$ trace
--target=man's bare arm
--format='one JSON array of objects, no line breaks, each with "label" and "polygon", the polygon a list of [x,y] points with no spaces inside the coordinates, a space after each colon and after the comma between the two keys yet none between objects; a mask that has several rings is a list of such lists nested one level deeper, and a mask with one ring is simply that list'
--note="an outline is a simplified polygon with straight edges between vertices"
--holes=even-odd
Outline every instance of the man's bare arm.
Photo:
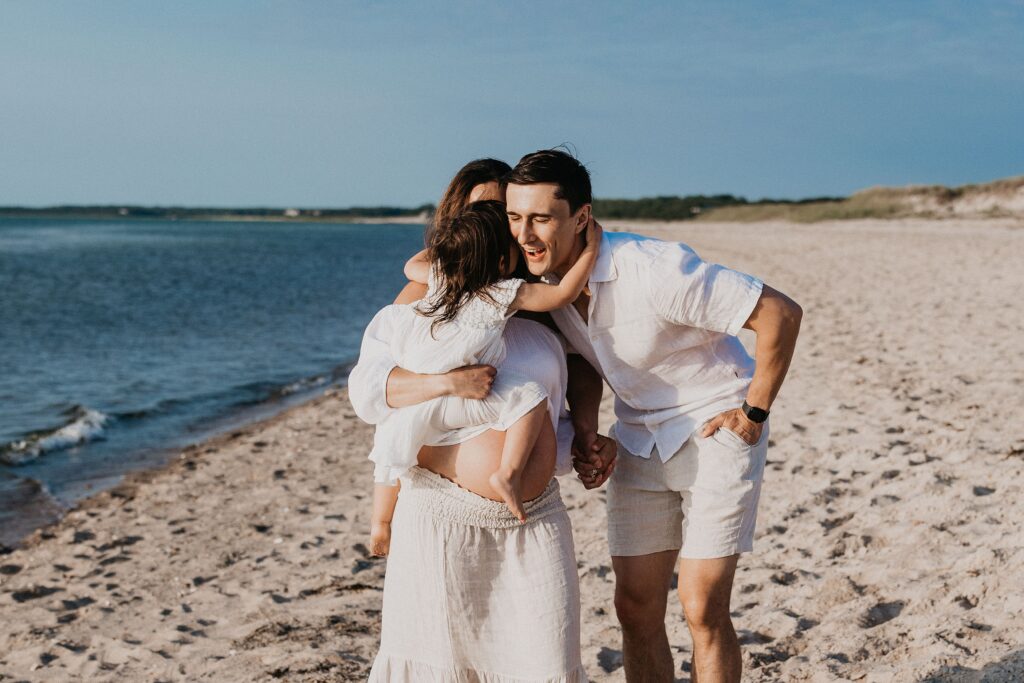
[{"label": "man's bare arm", "polygon": [[568,381],[566,396],[575,433],[573,445],[573,465],[587,489],[600,487],[612,473],[616,450],[612,440],[597,433],[599,410],[603,392],[603,380],[594,368],[579,354],[570,354],[567,359]]},{"label": "man's bare arm", "polygon": [[567,356],[568,382],[566,392],[566,397],[569,407],[571,419],[577,435],[597,432],[599,408],[603,392],[603,381],[595,369],[580,355],[573,353]]},{"label": "man's bare arm", "polygon": [[[746,399],[749,405],[766,410],[770,409],[783,383],[793,356],[802,318],[802,310],[800,306],[784,294],[765,285],[758,301],[744,326],[756,333],[755,358],[756,366]],[[737,408],[720,414],[708,422],[701,434],[708,437],[723,426],[739,435],[752,444],[760,440],[763,424],[755,423],[748,419],[741,409]]]},{"label": "man's bare arm", "polygon": [[755,349],[756,369],[747,394],[747,403],[768,410],[775,400],[786,376],[794,353],[803,313],[799,305],[784,294],[765,285],[761,297],[744,327],[756,332],[756,345]]}]

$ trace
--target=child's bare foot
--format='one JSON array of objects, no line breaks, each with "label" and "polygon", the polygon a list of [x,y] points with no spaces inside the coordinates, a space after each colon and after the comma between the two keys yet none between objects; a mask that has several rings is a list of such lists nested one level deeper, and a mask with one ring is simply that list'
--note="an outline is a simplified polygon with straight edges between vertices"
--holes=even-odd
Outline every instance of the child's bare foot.
[{"label": "child's bare foot", "polygon": [[511,472],[504,472],[500,470],[493,473],[488,480],[490,484],[500,496],[512,513],[522,522],[526,522],[526,515],[522,500],[520,485],[521,477],[515,475]]},{"label": "child's bare foot", "polygon": [[371,527],[370,543],[371,553],[374,556],[387,556],[389,552],[391,533],[391,525],[387,522],[374,522]]}]

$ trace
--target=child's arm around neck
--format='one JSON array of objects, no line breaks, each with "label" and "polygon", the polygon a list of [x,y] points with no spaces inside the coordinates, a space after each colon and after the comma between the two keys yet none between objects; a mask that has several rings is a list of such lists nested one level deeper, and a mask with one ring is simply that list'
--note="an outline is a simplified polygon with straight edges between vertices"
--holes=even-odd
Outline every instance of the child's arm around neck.
[{"label": "child's arm around neck", "polygon": [[577,260],[557,285],[541,283],[526,283],[520,286],[509,311],[520,310],[539,312],[547,312],[565,307],[577,299],[587,283],[596,261],[603,231],[599,225],[591,217],[586,230],[586,245]]},{"label": "child's arm around neck", "polygon": [[407,279],[413,282],[417,282],[423,284],[428,284],[431,265],[428,256],[428,251],[424,249],[419,252],[407,261],[404,267],[404,273]]}]

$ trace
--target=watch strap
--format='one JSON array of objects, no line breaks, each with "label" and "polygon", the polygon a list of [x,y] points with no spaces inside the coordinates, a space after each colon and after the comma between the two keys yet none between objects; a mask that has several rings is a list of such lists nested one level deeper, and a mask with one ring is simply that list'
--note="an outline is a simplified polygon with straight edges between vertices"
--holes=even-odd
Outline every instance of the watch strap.
[{"label": "watch strap", "polygon": [[769,411],[759,408],[751,406],[744,400],[742,407],[742,410],[749,420],[755,423],[762,423],[768,419]]}]

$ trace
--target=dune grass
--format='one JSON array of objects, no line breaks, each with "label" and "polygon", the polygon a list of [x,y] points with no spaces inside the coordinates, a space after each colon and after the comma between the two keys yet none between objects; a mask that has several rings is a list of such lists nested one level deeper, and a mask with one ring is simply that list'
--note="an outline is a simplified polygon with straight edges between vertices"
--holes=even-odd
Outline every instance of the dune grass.
[{"label": "dune grass", "polygon": [[[1009,198],[1024,191],[1024,175],[986,183],[952,187],[940,186],[874,187],[856,193],[845,199],[790,203],[775,203],[767,202],[716,207],[702,213],[695,219],[703,221],[749,222],[771,220],[781,220],[804,223],[833,220],[879,218],[884,219],[912,216],[923,217],[938,217],[951,215],[957,202],[971,200],[978,197]],[[990,216],[1012,215],[1012,212],[992,208],[983,213]]]}]

